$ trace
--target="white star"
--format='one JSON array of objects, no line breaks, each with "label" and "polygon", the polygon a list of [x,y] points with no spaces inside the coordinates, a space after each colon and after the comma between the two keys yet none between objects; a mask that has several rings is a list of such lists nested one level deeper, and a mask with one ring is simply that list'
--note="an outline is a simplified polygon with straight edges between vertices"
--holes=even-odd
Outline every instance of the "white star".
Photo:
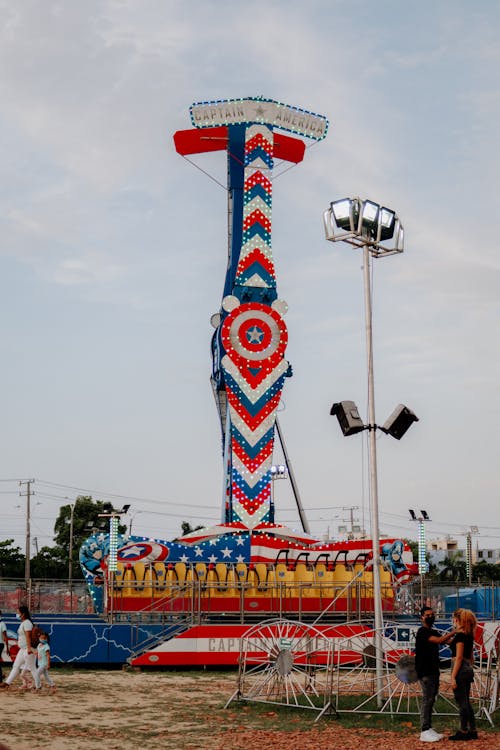
[{"label": "white star", "polygon": [[215,538],[210,539],[210,542],[209,542],[211,546],[213,546],[217,544],[217,539]]},{"label": "white star", "polygon": [[183,554],[180,558],[180,561],[184,563],[187,563],[189,560],[188,556],[184,555]]},{"label": "white star", "polygon": [[260,105],[258,105],[255,109],[255,110],[257,117],[262,118],[264,118],[263,117],[265,113],[265,109]]},{"label": "white star", "polygon": [[130,556],[136,556],[140,555],[143,551],[143,548],[138,546],[131,546],[122,551],[121,550],[120,556],[124,558]]},{"label": "white star", "polygon": [[195,548],[195,553],[197,557],[198,557],[202,556],[203,552],[201,548],[198,546],[196,547]]},{"label": "white star", "polygon": [[240,546],[244,545],[245,542],[245,538],[242,536],[238,536],[236,539],[236,543],[239,547]]},{"label": "white star", "polygon": [[247,331],[247,338],[250,343],[261,343],[264,334],[261,329],[255,326]]},{"label": "white star", "polygon": [[231,557],[231,554],[232,550],[227,547],[225,549],[221,550],[223,554],[223,557],[226,558]]},{"label": "white star", "polygon": [[236,557],[236,559],[238,563],[243,563],[244,561],[244,556],[240,555]]},{"label": "white star", "polygon": [[216,563],[217,561],[217,557],[215,555],[211,555],[209,558],[209,562],[212,563]]}]

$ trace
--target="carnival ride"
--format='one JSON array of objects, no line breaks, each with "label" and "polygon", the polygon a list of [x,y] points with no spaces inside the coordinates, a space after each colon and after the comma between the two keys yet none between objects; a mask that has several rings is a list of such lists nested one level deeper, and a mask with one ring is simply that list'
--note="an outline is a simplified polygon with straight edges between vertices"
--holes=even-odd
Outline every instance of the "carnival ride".
[{"label": "carnival ride", "polygon": [[[97,612],[113,617],[130,613],[175,618],[181,623],[200,626],[200,617],[227,618],[234,614],[241,625],[249,616],[259,619],[279,615],[315,618],[322,614],[356,617],[373,612],[373,541],[364,539],[325,543],[311,535],[296,486],[292,483],[303,531],[298,532],[277,522],[272,490],[275,435],[280,439],[287,464],[287,451],[276,415],[285,381],[293,373],[285,356],[287,343],[286,302],[279,298],[271,243],[273,172],[276,160],[299,163],[305,154],[305,142],[299,136],[320,142],[329,131],[326,117],[263,97],[195,103],[190,109],[193,128],[174,133],[174,145],[181,156],[225,150],[227,159],[228,231],[228,258],[221,306],[211,319],[213,327],[211,383],[220,420],[224,482],[220,523],[169,541],[118,534],[118,517],[110,517],[110,533],[93,535],[81,546],[80,561]],[[393,613],[396,592],[416,571],[409,546],[400,539],[380,539],[382,608]]]}]

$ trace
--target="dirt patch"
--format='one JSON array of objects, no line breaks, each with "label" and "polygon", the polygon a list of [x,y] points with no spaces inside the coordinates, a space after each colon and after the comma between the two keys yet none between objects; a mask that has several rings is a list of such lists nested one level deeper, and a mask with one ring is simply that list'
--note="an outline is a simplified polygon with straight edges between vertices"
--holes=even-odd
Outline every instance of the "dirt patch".
[{"label": "dirt patch", "polygon": [[[0,693],[1,716],[0,739],[11,750],[119,750],[135,747],[145,750],[159,747],[169,750],[272,750],[285,746],[289,750],[316,750],[321,747],[343,750],[372,750],[390,747],[412,750],[425,746],[418,739],[418,721],[399,722],[398,732],[387,730],[387,721],[374,716],[369,727],[345,727],[342,719],[329,718],[314,725],[314,715],[308,712],[277,709],[267,705],[233,703],[227,710],[223,707],[236,688],[236,673],[196,672],[73,671],[53,670],[58,692],[50,694],[44,689],[37,693],[11,688]],[[500,750],[500,733],[487,728],[485,724],[479,728],[481,737],[474,745],[475,750]],[[444,723],[442,718],[435,728],[448,732],[455,729],[453,718]],[[452,748],[457,743],[442,742]]]}]

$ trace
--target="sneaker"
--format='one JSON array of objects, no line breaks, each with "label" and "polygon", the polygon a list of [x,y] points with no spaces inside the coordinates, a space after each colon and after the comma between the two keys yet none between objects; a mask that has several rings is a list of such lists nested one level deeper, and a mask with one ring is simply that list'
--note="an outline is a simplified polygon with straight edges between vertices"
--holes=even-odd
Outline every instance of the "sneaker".
[{"label": "sneaker", "polygon": [[456,741],[468,741],[469,739],[469,734],[470,733],[466,732],[457,731],[454,735],[448,737],[449,740]]},{"label": "sneaker", "polygon": [[432,728],[426,731],[428,731],[433,734],[436,740],[437,741],[442,740],[444,737],[444,735],[437,732]]},{"label": "sneaker", "polygon": [[471,740],[476,740],[478,739],[478,735],[476,730],[472,730],[468,732],[468,739]]},{"label": "sneaker", "polygon": [[440,735],[431,728],[421,732],[420,737],[420,741],[427,742],[434,742],[438,741],[443,737]]}]

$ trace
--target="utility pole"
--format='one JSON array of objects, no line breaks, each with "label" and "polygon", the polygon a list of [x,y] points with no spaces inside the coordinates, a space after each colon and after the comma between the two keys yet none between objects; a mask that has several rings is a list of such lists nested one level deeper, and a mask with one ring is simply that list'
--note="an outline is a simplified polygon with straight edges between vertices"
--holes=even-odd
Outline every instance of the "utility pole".
[{"label": "utility pole", "polygon": [[21,497],[26,497],[26,521],[25,544],[25,583],[27,591],[28,607],[31,607],[31,572],[30,567],[31,545],[30,519],[31,509],[31,495],[32,497],[31,486],[35,480],[33,479],[18,482],[20,487],[26,484],[26,493],[21,492],[19,493]]},{"label": "utility pole", "polygon": [[349,537],[350,539],[354,539],[354,512],[355,510],[359,510],[359,506],[342,506],[342,510],[344,511],[348,511],[349,512],[350,522],[350,530]]}]

